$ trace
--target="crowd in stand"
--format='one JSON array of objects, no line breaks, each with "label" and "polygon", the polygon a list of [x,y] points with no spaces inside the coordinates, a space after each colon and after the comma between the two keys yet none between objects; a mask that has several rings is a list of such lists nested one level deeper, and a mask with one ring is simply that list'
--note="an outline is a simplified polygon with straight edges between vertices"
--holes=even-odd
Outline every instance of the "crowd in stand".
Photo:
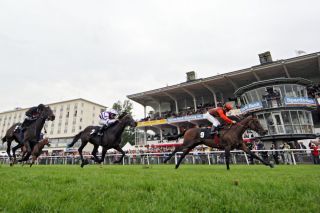
[{"label": "crowd in stand", "polygon": [[[159,112],[157,112],[153,114],[148,115],[147,117],[140,120],[140,121],[144,121],[157,120],[171,118],[179,117],[188,116],[196,114],[203,114],[207,112],[208,110],[209,109],[214,107],[214,105],[212,104],[200,104],[197,106],[197,110],[194,110],[194,107],[187,107],[186,109],[179,111],[179,113],[174,112],[170,111],[161,112],[161,116]],[[220,103],[219,103],[220,105],[222,104]]]},{"label": "crowd in stand", "polygon": [[320,83],[316,84],[314,84],[310,86],[307,88],[308,94],[309,97],[314,98],[320,98]]}]

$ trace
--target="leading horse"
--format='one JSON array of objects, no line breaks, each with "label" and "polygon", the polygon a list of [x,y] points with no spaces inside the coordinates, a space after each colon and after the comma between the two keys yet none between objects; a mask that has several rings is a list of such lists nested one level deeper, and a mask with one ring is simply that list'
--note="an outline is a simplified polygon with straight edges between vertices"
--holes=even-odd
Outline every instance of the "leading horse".
[{"label": "leading horse", "polygon": [[201,136],[203,133],[203,129],[199,128],[193,128],[186,131],[184,135],[184,139],[183,144],[175,149],[164,161],[165,164],[176,152],[182,152],[181,156],[178,161],[175,168],[177,169],[184,158],[192,149],[199,145],[203,144],[209,147],[216,148],[221,150],[225,150],[225,157],[227,169],[228,170],[230,169],[229,165],[230,157],[230,151],[234,149],[242,150],[247,154],[260,161],[264,164],[272,168],[274,166],[270,162],[266,162],[249,149],[245,144],[242,138],[243,133],[248,129],[255,131],[260,135],[264,135],[268,132],[263,128],[256,117],[252,115],[250,115],[245,118],[231,127],[222,129],[220,132],[219,142],[215,142],[214,138],[202,138]]},{"label": "leading horse", "polygon": [[[103,162],[106,154],[107,150],[113,148],[122,153],[122,157],[113,163],[120,163],[124,156],[125,156],[125,152],[121,149],[120,145],[121,141],[121,136],[124,130],[127,126],[136,127],[137,123],[133,119],[131,115],[127,114],[119,115],[119,121],[115,124],[104,131],[103,136],[94,135],[90,134],[93,132],[97,132],[99,127],[97,126],[89,126],[75,136],[73,140],[67,147],[71,147],[81,138],[81,145],[78,150],[81,160],[81,168],[89,162],[83,158],[82,151],[89,141],[94,147],[92,153],[95,162],[99,163]],[[102,146],[102,155],[100,160],[96,154],[99,146]]]}]

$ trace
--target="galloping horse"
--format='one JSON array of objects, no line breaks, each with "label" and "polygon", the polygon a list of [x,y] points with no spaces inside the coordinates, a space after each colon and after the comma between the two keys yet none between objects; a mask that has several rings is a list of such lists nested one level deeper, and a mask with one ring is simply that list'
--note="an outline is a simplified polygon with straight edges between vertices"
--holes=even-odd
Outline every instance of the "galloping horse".
[{"label": "galloping horse", "polygon": [[[26,147],[27,153],[19,162],[27,161],[29,158],[31,154],[33,148],[36,143],[38,143],[40,136],[41,131],[44,125],[46,120],[51,120],[52,122],[55,118],[55,114],[54,116],[53,112],[49,106],[46,106],[39,116],[36,120],[36,121],[31,124],[23,133],[24,137],[23,142],[24,140],[24,144],[19,147],[21,147],[24,145]],[[16,159],[15,152],[14,150],[13,153],[14,159],[13,164],[14,164]]]},{"label": "galloping horse", "polygon": [[[46,144],[49,148],[50,146],[50,144],[48,138],[44,138],[44,139],[40,141],[36,144],[35,144],[31,153],[32,155],[32,162],[30,163],[30,167],[34,164],[35,160],[41,155],[42,151],[42,150]],[[24,156],[27,152],[27,150],[25,146],[24,146],[20,149],[22,149],[22,156]]]},{"label": "galloping horse", "polygon": [[183,152],[175,167],[177,169],[183,159],[192,149],[201,144],[214,148],[225,150],[225,156],[227,169],[229,170],[230,151],[234,149],[239,149],[250,155],[254,158],[259,160],[264,164],[272,168],[274,166],[270,162],[266,162],[259,157],[246,146],[242,138],[243,133],[248,129],[255,131],[261,135],[266,135],[267,131],[263,129],[257,118],[252,115],[245,118],[239,122],[229,128],[225,128],[220,131],[219,143],[212,138],[202,138],[201,136],[203,132],[201,128],[193,128],[186,131],[184,135],[184,140],[182,145],[178,147],[165,159],[165,163],[177,152]]},{"label": "galloping horse", "polygon": [[15,153],[16,150],[23,146],[22,140],[20,132],[21,130],[20,131],[16,131],[21,125],[21,123],[15,123],[7,130],[5,135],[2,139],[3,144],[4,143],[7,142],[7,150],[6,150],[10,160],[12,163],[12,157],[10,152],[11,146],[12,141],[16,141],[18,144],[14,147],[12,149],[13,152]]},{"label": "galloping horse", "polygon": [[[75,136],[73,140],[67,147],[71,147],[81,138],[81,145],[78,150],[81,158],[81,168],[89,162],[83,158],[82,151],[89,141],[94,147],[92,152],[93,158],[94,156],[94,161],[99,163],[103,162],[106,154],[107,150],[113,148],[122,153],[122,157],[113,163],[120,163],[124,156],[125,156],[125,152],[121,149],[120,144],[121,140],[121,136],[126,126],[136,127],[137,123],[133,119],[131,115],[121,115],[118,122],[104,131],[103,136],[93,135],[89,134],[94,131],[97,132],[99,128],[98,126],[89,126]],[[96,156],[99,146],[102,146],[102,155],[101,160]]]}]

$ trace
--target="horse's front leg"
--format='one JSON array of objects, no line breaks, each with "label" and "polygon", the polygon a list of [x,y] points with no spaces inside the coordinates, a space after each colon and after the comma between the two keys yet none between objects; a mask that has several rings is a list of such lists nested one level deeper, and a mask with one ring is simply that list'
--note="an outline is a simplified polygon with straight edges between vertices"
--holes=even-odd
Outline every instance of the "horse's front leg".
[{"label": "horse's front leg", "polygon": [[29,141],[25,141],[25,145],[24,143],[27,153],[26,151],[26,155],[23,157],[22,155],[22,157],[18,162],[28,161],[29,157],[31,156],[32,148],[30,143],[32,142]]},{"label": "horse's front leg", "polygon": [[225,148],[225,158],[227,169],[228,170],[230,170],[229,164],[230,162],[230,158],[231,152],[230,154],[231,148],[232,147],[228,146],[226,147]]},{"label": "horse's front leg", "polygon": [[124,157],[125,156],[125,152],[123,151],[119,145],[115,146],[114,149],[115,149],[121,153],[122,155],[119,160],[113,162],[116,163],[120,163]]},{"label": "horse's front leg", "polygon": [[272,163],[268,162],[265,161],[258,156],[253,152],[243,143],[242,144],[241,149],[246,153],[248,154],[254,158],[258,160],[267,166],[270,166],[272,169],[274,166]]}]

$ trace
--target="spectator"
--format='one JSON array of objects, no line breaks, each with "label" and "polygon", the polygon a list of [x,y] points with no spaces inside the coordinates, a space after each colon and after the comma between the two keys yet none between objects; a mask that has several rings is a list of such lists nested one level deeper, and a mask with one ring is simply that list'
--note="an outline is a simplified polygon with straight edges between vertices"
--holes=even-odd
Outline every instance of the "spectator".
[{"label": "spectator", "polygon": [[[271,153],[273,157],[275,164],[279,165],[277,164],[279,164],[279,160],[278,151],[271,151]],[[273,142],[270,149],[271,150],[276,150],[276,146]]]},{"label": "spectator", "polygon": [[312,149],[311,154],[312,152],[313,160],[314,164],[320,164],[319,153],[319,146],[313,143],[311,143],[310,148]]},{"label": "spectator", "polygon": [[289,149],[290,151],[290,146],[289,144],[285,142],[283,145],[283,152],[284,150],[283,154],[284,160],[284,164],[288,164],[288,165],[292,163],[291,160],[290,152]]}]

